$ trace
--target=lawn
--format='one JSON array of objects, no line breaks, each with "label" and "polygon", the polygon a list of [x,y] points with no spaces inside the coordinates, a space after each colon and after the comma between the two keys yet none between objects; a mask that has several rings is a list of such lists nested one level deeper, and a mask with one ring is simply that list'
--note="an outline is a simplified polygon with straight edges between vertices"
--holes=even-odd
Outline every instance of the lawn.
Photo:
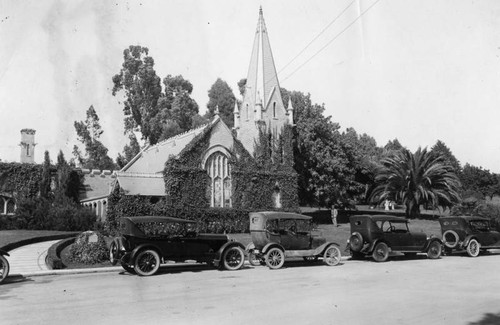
[{"label": "lawn", "polygon": [[61,238],[70,235],[78,233],[72,232],[59,231],[39,230],[0,230],[0,248],[17,243],[21,241],[29,243],[37,242],[38,238],[48,238],[48,240]]}]

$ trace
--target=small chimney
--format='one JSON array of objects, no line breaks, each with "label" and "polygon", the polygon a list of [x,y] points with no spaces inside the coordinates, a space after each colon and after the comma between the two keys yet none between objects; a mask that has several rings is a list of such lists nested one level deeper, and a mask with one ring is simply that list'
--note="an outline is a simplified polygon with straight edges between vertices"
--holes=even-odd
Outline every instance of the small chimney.
[{"label": "small chimney", "polygon": [[35,160],[34,156],[35,152],[34,150],[36,145],[35,140],[35,135],[36,131],[33,129],[21,129],[21,141],[19,145],[21,148],[20,163],[29,163],[34,164]]}]

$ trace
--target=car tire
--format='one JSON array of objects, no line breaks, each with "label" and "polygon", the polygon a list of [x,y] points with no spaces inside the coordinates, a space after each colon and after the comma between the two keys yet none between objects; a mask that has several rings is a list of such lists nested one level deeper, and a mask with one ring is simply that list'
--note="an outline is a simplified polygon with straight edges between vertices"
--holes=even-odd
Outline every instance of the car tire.
[{"label": "car tire", "polygon": [[388,259],[389,253],[389,248],[387,244],[383,242],[378,242],[380,243],[377,243],[373,251],[372,255],[373,259],[377,262],[384,262]]},{"label": "car tire", "polygon": [[323,261],[329,266],[335,266],[339,264],[341,260],[341,252],[339,248],[335,245],[330,245],[325,251],[323,257]]},{"label": "car tire", "polygon": [[363,238],[361,234],[357,232],[355,232],[350,236],[349,241],[350,249],[355,252],[357,252],[361,251],[364,242]]},{"label": "car tire", "polygon": [[154,274],[158,271],[160,264],[160,259],[159,255],[155,250],[151,249],[146,249],[139,252],[135,258],[134,269],[137,274],[141,276],[150,276]]},{"label": "car tire", "polygon": [[121,265],[124,270],[132,274],[136,274],[135,269],[133,267],[126,263],[122,262],[121,261]]},{"label": "car tire", "polygon": [[10,270],[10,267],[8,262],[6,258],[2,255],[0,255],[0,283],[4,281],[8,275]]},{"label": "car tire", "polygon": [[430,243],[430,244],[427,251],[427,255],[429,259],[437,259],[441,256],[442,252],[442,246],[440,242],[436,240],[435,240]]},{"label": "car tire", "polygon": [[245,260],[245,255],[243,249],[237,246],[233,246],[226,249],[223,254],[223,267],[224,269],[232,271],[240,269],[243,265]]},{"label": "car tire", "polygon": [[250,251],[248,254],[248,259],[249,263],[253,266],[260,266],[262,265],[261,261],[253,251]]},{"label": "car tire", "polygon": [[453,230],[448,230],[443,233],[443,237],[442,239],[445,246],[450,249],[453,249],[457,247],[459,243],[459,237],[457,233]]},{"label": "car tire", "polygon": [[481,246],[477,240],[475,239],[471,239],[468,244],[466,248],[467,254],[471,257],[476,257],[479,255],[480,251],[480,246]]},{"label": "car tire", "polygon": [[284,251],[283,251],[279,248],[276,247],[272,248],[266,253],[265,258],[265,262],[267,266],[271,269],[278,269],[282,267],[284,265],[285,257]]},{"label": "car tire", "polygon": [[109,251],[109,259],[111,263],[113,266],[117,264],[118,260],[117,255],[118,257],[118,246],[116,242],[114,241],[113,241],[110,246]]}]

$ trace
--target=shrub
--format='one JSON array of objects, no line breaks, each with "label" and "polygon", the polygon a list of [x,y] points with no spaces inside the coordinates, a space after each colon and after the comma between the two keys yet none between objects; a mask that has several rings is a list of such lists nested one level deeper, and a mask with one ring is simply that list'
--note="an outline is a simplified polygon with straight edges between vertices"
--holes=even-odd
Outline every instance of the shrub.
[{"label": "shrub", "polygon": [[70,259],[74,262],[77,262],[87,264],[94,264],[106,261],[108,257],[108,251],[106,243],[103,235],[98,232],[87,231],[80,234],[76,239],[73,245],[72,244],[69,250]]}]

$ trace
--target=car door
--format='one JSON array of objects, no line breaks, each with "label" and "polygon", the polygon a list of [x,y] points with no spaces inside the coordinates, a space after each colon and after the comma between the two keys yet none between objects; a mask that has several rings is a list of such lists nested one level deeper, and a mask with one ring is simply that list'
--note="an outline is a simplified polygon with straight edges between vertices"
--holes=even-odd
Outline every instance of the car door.
[{"label": "car door", "polygon": [[398,251],[404,251],[411,250],[409,251],[415,250],[415,245],[414,238],[408,230],[407,226],[405,222],[386,222],[382,227],[384,231],[384,237],[389,244],[392,249]]}]

